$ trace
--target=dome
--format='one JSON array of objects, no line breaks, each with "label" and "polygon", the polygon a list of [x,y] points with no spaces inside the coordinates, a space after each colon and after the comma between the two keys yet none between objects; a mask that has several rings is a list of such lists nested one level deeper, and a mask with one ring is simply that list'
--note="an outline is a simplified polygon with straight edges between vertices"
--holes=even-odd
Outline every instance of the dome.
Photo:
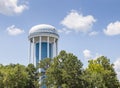
[{"label": "dome", "polygon": [[55,27],[54,27],[50,25],[45,24],[42,24],[34,26],[30,29],[29,34],[31,34],[37,32],[41,32],[41,30],[45,30],[43,31],[48,30],[55,30]]},{"label": "dome", "polygon": [[42,35],[42,37],[44,33],[45,35],[48,34],[52,34],[58,36],[57,30],[56,30],[54,26],[46,24],[40,24],[35,26],[34,26],[30,29],[29,34],[29,36],[34,37],[32,36],[37,36]]}]

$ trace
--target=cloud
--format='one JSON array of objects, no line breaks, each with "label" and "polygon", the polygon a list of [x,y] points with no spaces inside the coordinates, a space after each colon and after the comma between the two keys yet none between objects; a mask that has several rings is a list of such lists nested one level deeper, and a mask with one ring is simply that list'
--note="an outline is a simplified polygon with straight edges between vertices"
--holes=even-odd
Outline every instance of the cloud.
[{"label": "cloud", "polygon": [[84,16],[76,11],[71,11],[61,22],[62,25],[69,29],[74,30],[77,32],[86,32],[90,30],[93,25],[94,22],[96,22],[95,18],[91,15]]},{"label": "cloud", "polygon": [[116,21],[116,22],[108,24],[107,28],[102,31],[107,35],[111,36],[116,35],[120,35],[120,21]]},{"label": "cloud", "polygon": [[93,36],[98,35],[98,32],[94,31],[93,31],[89,33],[89,36]]},{"label": "cloud", "polygon": [[25,32],[23,31],[25,30],[20,29],[16,27],[14,26],[16,25],[13,25],[11,26],[6,29],[9,35],[16,36],[14,35],[19,35]]},{"label": "cloud", "polygon": [[96,53],[93,55],[91,51],[87,49],[85,49],[84,51],[83,49],[83,54],[85,59],[96,59],[101,56],[103,56],[101,54],[97,53]]},{"label": "cloud", "polygon": [[12,15],[22,13],[26,8],[27,10],[27,6],[24,4],[18,5],[19,0],[0,0],[0,13],[6,15]]},{"label": "cloud", "polygon": [[60,33],[62,33],[69,34],[71,31],[65,28],[62,29],[57,31]]},{"label": "cloud", "polygon": [[87,49],[86,48],[83,52],[85,58],[87,59],[91,59],[92,55],[91,56],[91,51]]},{"label": "cloud", "polygon": [[114,63],[114,68],[117,74],[117,76],[120,82],[120,58],[118,58]]}]

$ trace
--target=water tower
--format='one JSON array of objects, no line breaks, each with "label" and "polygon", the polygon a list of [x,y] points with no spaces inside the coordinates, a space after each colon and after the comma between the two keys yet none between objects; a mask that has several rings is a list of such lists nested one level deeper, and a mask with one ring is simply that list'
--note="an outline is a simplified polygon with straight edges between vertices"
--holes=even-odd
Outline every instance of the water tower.
[{"label": "water tower", "polygon": [[59,36],[56,29],[54,29],[56,28],[50,25],[44,24],[39,24],[41,25],[37,25],[31,28],[29,32],[29,36],[28,37],[30,46],[29,44],[29,63],[33,63],[35,65],[41,60],[45,59],[46,58],[51,58],[55,57],[58,53],[58,40]]}]

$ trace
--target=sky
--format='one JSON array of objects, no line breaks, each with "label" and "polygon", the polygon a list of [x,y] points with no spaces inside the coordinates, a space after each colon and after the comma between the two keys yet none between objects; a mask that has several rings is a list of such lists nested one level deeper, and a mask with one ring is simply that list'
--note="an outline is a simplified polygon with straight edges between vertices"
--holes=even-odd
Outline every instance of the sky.
[{"label": "sky", "polygon": [[29,31],[33,26],[40,24],[49,24],[53,26],[57,29],[58,32],[60,37],[59,39],[58,48],[59,52],[62,50],[64,50],[75,55],[81,60],[85,67],[87,66],[87,61],[91,59],[91,58],[94,59],[98,57],[103,55],[110,59],[111,63],[114,63],[114,67],[117,73],[119,80],[120,78],[120,25],[120,0],[0,0],[0,63],[2,64],[19,63],[25,65],[29,64],[28,63],[28,53],[29,43],[28,39]]}]

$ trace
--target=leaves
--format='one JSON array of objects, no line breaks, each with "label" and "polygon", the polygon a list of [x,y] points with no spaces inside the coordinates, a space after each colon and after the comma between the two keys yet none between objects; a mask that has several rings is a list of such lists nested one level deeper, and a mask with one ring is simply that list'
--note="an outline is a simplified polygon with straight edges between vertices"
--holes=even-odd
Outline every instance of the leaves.
[{"label": "leaves", "polygon": [[82,68],[83,65],[81,61],[77,59],[77,57],[71,53],[66,53],[65,51],[61,51],[58,56],[54,57],[56,58],[50,59],[48,58],[40,62],[39,67],[44,70],[44,74],[41,76],[45,76],[43,80],[42,85],[46,85],[47,87],[48,88],[60,88],[58,87],[65,88],[119,88],[120,86],[120,84],[118,80],[115,72],[113,66],[114,65],[110,63],[110,60],[103,56],[100,57],[94,60],[90,60],[88,63],[88,67],[85,69]]},{"label": "leaves", "polygon": [[88,88],[94,87],[101,88],[119,88],[120,86],[120,84],[118,80],[117,81],[117,77],[113,67],[113,64],[110,63],[110,60],[103,56],[100,57],[95,60],[90,60],[88,66],[88,67],[85,71],[84,78],[87,82],[89,85],[89,87]]},{"label": "leaves", "polygon": [[114,65],[110,63],[110,60],[106,57],[102,56],[94,60],[92,60],[88,61],[88,67],[84,69],[83,69],[82,65],[83,66],[82,62],[74,55],[72,53],[68,53],[64,51],[60,51],[59,55],[52,59],[48,58],[45,59],[41,61],[40,62],[36,68],[33,64],[30,64],[27,66],[22,65],[18,64],[12,64],[4,66],[5,65],[0,64],[0,88],[40,88],[40,86],[50,88],[120,88],[120,84],[118,80],[115,72],[113,67]]},{"label": "leaves", "polygon": [[[51,87],[55,88],[56,86],[57,88],[61,86],[61,87],[66,88],[77,88],[81,86],[81,88],[82,88],[81,76],[83,71],[82,66],[82,65],[81,61],[77,59],[77,57],[70,53],[66,53],[65,51],[61,51],[59,55],[50,61],[49,66],[47,69],[45,68],[46,72],[45,71],[46,75],[45,73],[46,76],[45,81],[46,83],[43,84],[47,84],[48,88]],[[46,60],[44,60],[40,62],[40,66],[44,64],[45,66],[43,66],[43,69],[46,65],[48,60],[44,59]]]},{"label": "leaves", "polygon": [[31,64],[26,67],[22,65],[18,64],[12,64],[8,65],[5,66],[1,65],[0,66],[0,88],[39,88],[38,86],[38,82],[40,82],[36,79],[40,79],[35,77],[37,77],[36,74],[36,70],[34,66],[34,65]]}]

